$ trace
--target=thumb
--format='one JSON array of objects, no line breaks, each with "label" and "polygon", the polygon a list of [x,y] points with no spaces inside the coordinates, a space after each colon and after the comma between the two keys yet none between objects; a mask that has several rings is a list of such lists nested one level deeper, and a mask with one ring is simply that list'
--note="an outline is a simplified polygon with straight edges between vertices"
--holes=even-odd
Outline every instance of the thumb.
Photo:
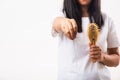
[{"label": "thumb", "polygon": [[89,43],[89,46],[92,46],[92,43]]}]

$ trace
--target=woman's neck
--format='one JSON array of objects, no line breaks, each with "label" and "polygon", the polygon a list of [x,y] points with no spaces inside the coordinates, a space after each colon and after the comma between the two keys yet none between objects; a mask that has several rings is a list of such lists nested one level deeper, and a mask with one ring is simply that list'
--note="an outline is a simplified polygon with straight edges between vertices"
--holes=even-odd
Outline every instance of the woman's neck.
[{"label": "woman's neck", "polygon": [[82,17],[89,17],[88,8],[88,6],[82,6]]}]

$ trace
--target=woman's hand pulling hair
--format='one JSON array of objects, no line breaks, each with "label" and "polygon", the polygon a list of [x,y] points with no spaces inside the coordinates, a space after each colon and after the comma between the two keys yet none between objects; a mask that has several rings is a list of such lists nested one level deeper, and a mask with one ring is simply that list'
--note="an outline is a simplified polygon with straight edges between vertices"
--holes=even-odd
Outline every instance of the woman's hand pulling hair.
[{"label": "woman's hand pulling hair", "polygon": [[76,38],[77,30],[78,32],[77,25],[77,24],[75,20],[73,19],[64,18],[61,22],[61,30],[68,38],[72,40]]}]

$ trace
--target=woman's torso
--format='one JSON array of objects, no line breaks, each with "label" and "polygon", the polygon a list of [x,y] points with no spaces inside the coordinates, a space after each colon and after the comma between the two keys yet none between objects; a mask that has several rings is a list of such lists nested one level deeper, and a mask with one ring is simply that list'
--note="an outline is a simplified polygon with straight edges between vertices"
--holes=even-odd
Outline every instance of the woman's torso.
[{"label": "woman's torso", "polygon": [[[59,49],[58,53],[59,51],[58,58],[58,80],[110,80],[110,74],[108,69],[102,64],[98,62],[94,63],[90,60],[89,55],[89,40],[87,36],[87,30],[89,23],[89,18],[87,17],[83,17],[82,20],[82,26],[83,32],[81,33],[77,33],[77,35],[75,39],[73,40],[68,39],[63,33],[59,38]],[[109,24],[108,23],[108,19],[104,17],[104,19],[105,23],[100,32],[99,39],[98,37],[97,45],[101,48],[103,52],[107,52],[107,42],[108,28]]]}]

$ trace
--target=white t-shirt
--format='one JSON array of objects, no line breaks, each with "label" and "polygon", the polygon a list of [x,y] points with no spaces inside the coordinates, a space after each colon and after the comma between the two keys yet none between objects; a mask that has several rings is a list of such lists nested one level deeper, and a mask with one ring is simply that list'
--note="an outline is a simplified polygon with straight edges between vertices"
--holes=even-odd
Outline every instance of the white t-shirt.
[{"label": "white t-shirt", "polygon": [[[53,30],[52,34],[54,35],[52,36],[58,36],[59,40],[58,53],[58,80],[111,80],[110,77],[110,73],[106,66],[98,62],[94,63],[90,60],[89,55],[89,40],[87,36],[87,29],[90,22],[88,17],[82,17],[82,26],[83,32],[81,33],[77,33],[77,35],[75,39],[73,40],[68,39],[62,32],[60,33],[58,33]],[[104,26],[103,26],[98,39],[97,44],[101,48],[103,52],[107,52],[107,48],[110,48],[119,47],[120,44],[116,33],[116,29],[114,24],[113,22],[107,15],[103,14],[103,18],[105,22],[104,21]],[[62,14],[61,16],[63,16]]]}]

